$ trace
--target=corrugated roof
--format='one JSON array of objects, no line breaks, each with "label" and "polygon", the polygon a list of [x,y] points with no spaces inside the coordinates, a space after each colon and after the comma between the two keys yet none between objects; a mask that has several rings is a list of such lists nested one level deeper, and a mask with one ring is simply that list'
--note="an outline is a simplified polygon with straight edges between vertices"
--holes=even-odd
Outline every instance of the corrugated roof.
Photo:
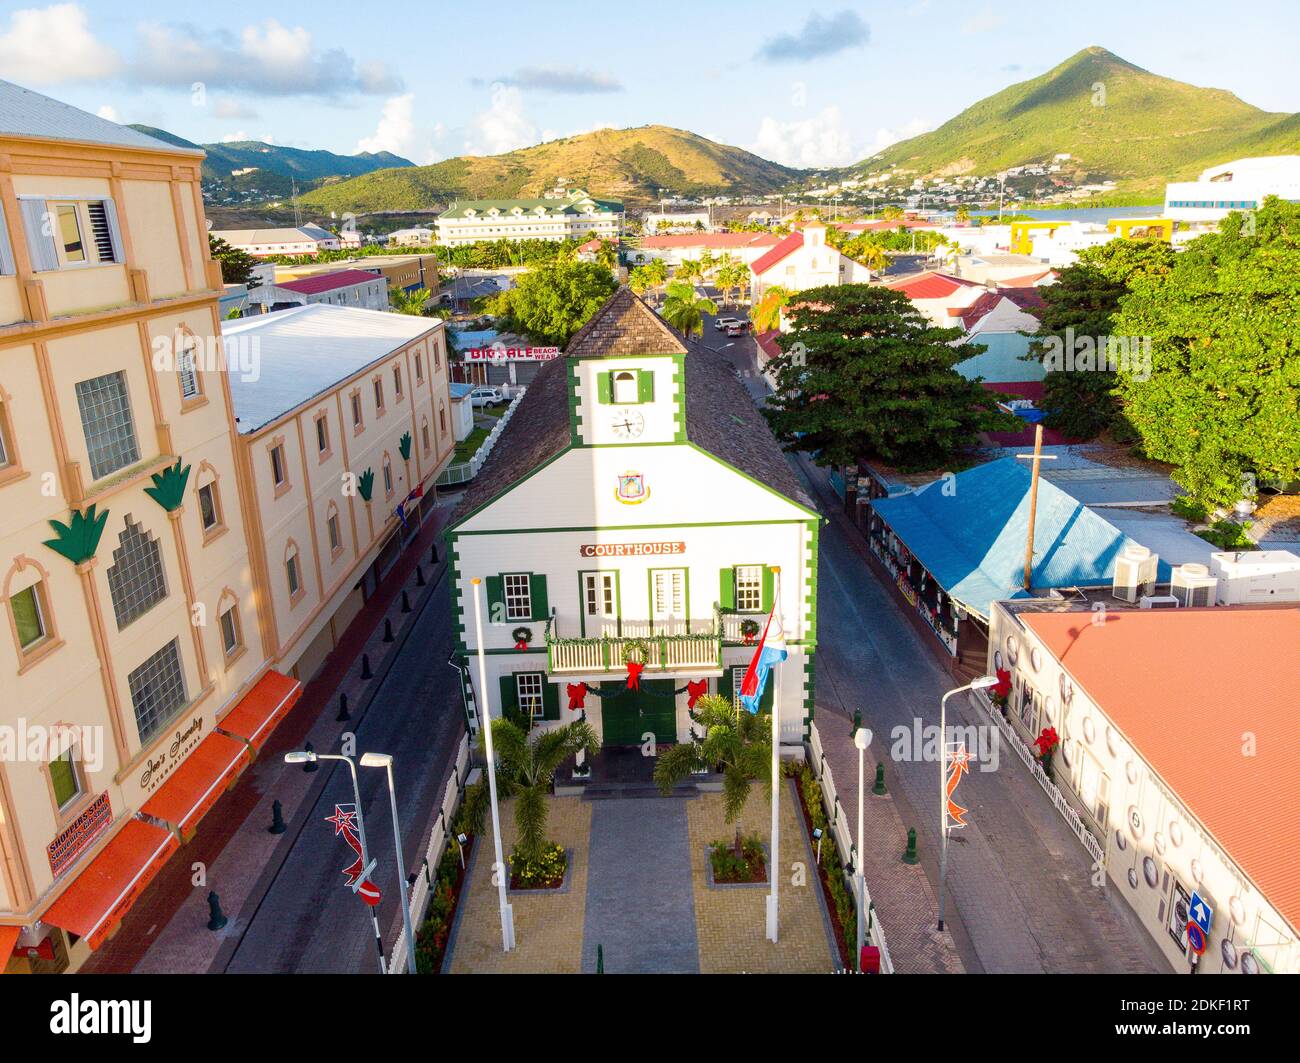
[{"label": "corrugated roof", "polygon": [[63,140],[133,148],[201,158],[204,152],[173,145],[130,128],[107,120],[7,81],[0,80],[0,135],[49,140]]},{"label": "corrugated roof", "polygon": [[298,228],[287,227],[256,229],[212,230],[210,234],[231,244],[240,246],[283,243],[301,243],[309,241],[321,241],[335,238],[334,234],[318,226],[308,224]]},{"label": "corrugated roof", "polygon": [[913,277],[885,285],[891,289],[902,292],[912,299],[941,299],[964,287],[983,286],[974,281],[936,272],[927,272]]},{"label": "corrugated roof", "polygon": [[671,234],[644,237],[640,243],[640,247],[648,249],[663,249],[689,247],[698,247],[712,249],[734,249],[764,247],[772,247],[779,243],[783,237],[773,233],[729,232],[719,233],[706,233]]},{"label": "corrugated roof", "polygon": [[[242,435],[253,432],[420,336],[444,327],[439,320],[353,307],[312,304],[222,323],[223,340],[230,365],[228,373],[235,415]],[[251,355],[251,371],[245,371]]]},{"label": "corrugated roof", "polygon": [[[905,495],[875,500],[872,505],[898,537],[950,595],[987,619],[993,601],[1027,597],[1022,584],[1028,522],[1031,475],[1026,462],[1007,457],[970,469]],[[1036,589],[1107,585],[1113,577],[1115,561],[1130,540],[1104,518],[1040,476],[1035,527],[1032,585]],[[1169,564],[1160,562],[1160,579],[1169,580]]]},{"label": "corrugated roof", "polygon": [[[1297,776],[1295,754],[1300,666],[1300,606],[1110,611],[1105,624],[1095,625],[1078,613],[1020,613],[1018,618],[1048,646],[1077,684],[1109,718],[1296,931],[1300,925],[1300,822],[1293,812],[1291,795]],[[1242,735],[1253,735],[1253,754],[1242,755]]]},{"label": "corrugated roof", "polygon": [[790,254],[804,246],[803,234],[800,230],[791,233],[753,263],[750,268],[756,276],[761,274],[781,261]]},{"label": "corrugated roof", "polygon": [[307,295],[315,294],[382,280],[380,275],[359,269],[347,269],[328,273],[319,274],[285,282],[277,282],[276,287]]}]

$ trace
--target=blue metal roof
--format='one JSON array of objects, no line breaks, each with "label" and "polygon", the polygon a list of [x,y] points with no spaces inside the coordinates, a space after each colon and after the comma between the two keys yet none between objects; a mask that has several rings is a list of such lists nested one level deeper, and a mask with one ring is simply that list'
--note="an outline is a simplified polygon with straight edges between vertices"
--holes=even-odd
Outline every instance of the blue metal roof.
[{"label": "blue metal roof", "polygon": [[[992,601],[1028,597],[1022,586],[1028,522],[1031,475],[1026,463],[1006,457],[936,481],[913,493],[873,501],[877,513],[949,595],[983,617],[989,617]],[[1044,478],[1039,479],[1032,582],[1035,589],[1107,585],[1113,577],[1116,558],[1132,540],[1099,515]],[[1160,562],[1158,579],[1170,579],[1170,565]]]}]

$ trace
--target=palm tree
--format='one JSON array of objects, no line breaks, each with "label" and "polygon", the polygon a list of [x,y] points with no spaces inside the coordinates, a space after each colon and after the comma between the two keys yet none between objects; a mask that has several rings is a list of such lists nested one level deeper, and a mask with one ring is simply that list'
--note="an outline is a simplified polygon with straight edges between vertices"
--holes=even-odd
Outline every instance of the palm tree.
[{"label": "palm tree", "polygon": [[881,245],[873,241],[868,240],[862,242],[852,257],[873,272],[880,273],[888,266],[889,260],[887,253]]},{"label": "palm tree", "polygon": [[695,334],[703,332],[703,315],[717,313],[717,307],[712,301],[705,298],[696,297],[694,288],[684,282],[676,282],[668,287],[668,293],[662,312],[665,320],[689,339]]},{"label": "palm tree", "polygon": [[889,221],[901,219],[904,215],[904,211],[899,207],[895,205],[887,205],[882,209],[881,216],[884,220]]},{"label": "palm tree", "polygon": [[668,268],[666,262],[662,259],[654,258],[645,264],[643,268],[644,275],[651,289],[660,289],[668,282]]},{"label": "palm tree", "polygon": [[731,290],[741,288],[748,280],[748,267],[741,263],[729,259],[716,270],[715,281],[722,294],[724,305],[729,305]]},{"label": "palm tree", "polygon": [[781,312],[788,304],[791,293],[786,287],[774,285],[767,288],[760,299],[751,308],[749,316],[756,332],[764,332],[779,328]]},{"label": "palm tree", "polygon": [[955,220],[959,223],[964,223],[969,222],[971,215],[969,209],[965,204],[961,204],[956,208],[955,215]]},{"label": "palm tree", "polygon": [[719,695],[704,695],[697,702],[692,719],[704,729],[704,738],[671,746],[659,753],[654,770],[655,782],[666,796],[674,786],[694,771],[716,769],[722,772],[725,819],[727,823],[736,823],[735,849],[738,856],[743,852],[739,820],[755,780],[763,780],[767,794],[771,798],[771,725],[761,714],[751,714],[738,703]]},{"label": "palm tree", "polygon": [[424,316],[427,302],[432,295],[424,286],[410,291],[397,289],[390,292],[390,308],[392,312],[415,316]]},{"label": "palm tree", "polygon": [[675,278],[692,284],[702,280],[704,272],[699,261],[686,259],[676,268]]},{"label": "palm tree", "polygon": [[951,260],[955,274],[958,270],[959,264],[959,259],[962,253],[962,249],[958,240],[954,237],[943,238],[942,243],[948,250],[943,253],[942,258]]},{"label": "palm tree", "polygon": [[[492,720],[494,746],[498,762],[497,786],[500,799],[514,798],[517,835],[515,851],[525,862],[539,860],[547,846],[546,827],[549,809],[547,801],[556,772],[563,763],[581,751],[592,756],[600,750],[600,740],[588,722],[580,720],[555,728],[534,730],[531,734],[508,718]],[[487,787],[482,786],[466,791],[463,822],[476,834],[482,832],[489,796]]]}]

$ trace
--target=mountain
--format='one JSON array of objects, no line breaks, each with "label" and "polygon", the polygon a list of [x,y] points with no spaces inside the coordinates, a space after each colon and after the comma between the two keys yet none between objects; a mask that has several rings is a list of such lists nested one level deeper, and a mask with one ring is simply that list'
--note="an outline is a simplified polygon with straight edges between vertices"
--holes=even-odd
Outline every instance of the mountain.
[{"label": "mountain", "polygon": [[603,129],[493,156],[461,156],[425,166],[375,172],[316,189],[301,197],[303,205],[322,210],[364,212],[417,210],[458,198],[515,198],[539,196],[560,181],[584,188],[594,195],[648,203],[664,192],[698,196],[711,193],[779,191],[801,172],[766,160],[742,149],[716,143],[687,131],[656,125],[630,129]]},{"label": "mountain", "polygon": [[1098,46],[1084,49],[1041,76],[1011,86],[975,104],[931,132],[900,142],[851,169],[877,171],[893,165],[921,176],[988,175],[1014,166],[1049,161],[1062,152],[1072,156],[1063,166],[1072,176],[1114,180],[1125,190],[1161,189],[1167,180],[1190,179],[1214,163],[1255,154],[1287,153],[1300,150],[1300,120],[1298,116],[1261,111],[1226,90],[1198,87],[1150,73]]}]

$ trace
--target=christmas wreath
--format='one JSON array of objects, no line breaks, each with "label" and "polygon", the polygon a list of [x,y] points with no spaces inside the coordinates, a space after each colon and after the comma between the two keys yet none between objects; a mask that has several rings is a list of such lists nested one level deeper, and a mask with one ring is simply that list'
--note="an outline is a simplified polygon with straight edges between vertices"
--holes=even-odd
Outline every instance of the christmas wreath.
[{"label": "christmas wreath", "polygon": [[627,688],[639,690],[640,676],[645,667],[650,655],[650,645],[643,639],[632,639],[625,643],[623,650],[623,659],[627,669]]},{"label": "christmas wreath", "polygon": [[750,619],[744,619],[740,626],[740,632],[745,643],[752,643],[754,639],[760,632],[760,626],[756,620]]},{"label": "christmas wreath", "polygon": [[515,641],[515,650],[526,650],[533,637],[533,633],[531,629],[525,626],[520,626],[512,631],[512,637]]}]

